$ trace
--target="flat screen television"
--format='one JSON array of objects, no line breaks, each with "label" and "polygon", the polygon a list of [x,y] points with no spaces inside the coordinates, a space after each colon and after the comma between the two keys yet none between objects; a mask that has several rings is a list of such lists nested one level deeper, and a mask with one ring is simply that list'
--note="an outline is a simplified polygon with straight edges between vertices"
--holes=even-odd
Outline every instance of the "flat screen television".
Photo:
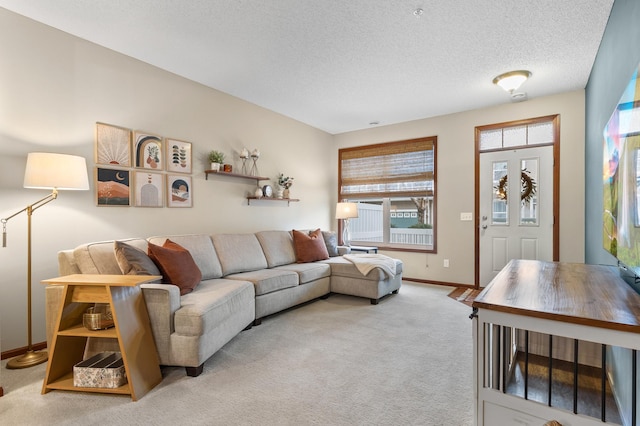
[{"label": "flat screen television", "polygon": [[625,279],[633,286],[636,291],[640,292],[640,215],[640,93],[639,66],[634,72],[604,130],[603,157],[603,247],[617,258]]}]

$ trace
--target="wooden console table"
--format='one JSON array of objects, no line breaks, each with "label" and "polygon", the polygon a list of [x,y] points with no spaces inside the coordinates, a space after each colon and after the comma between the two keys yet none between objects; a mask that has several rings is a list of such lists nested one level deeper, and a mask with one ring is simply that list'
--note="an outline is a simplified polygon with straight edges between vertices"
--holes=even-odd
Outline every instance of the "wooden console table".
[{"label": "wooden console table", "polygon": [[[523,260],[512,260],[483,291],[473,303],[475,425],[513,424],[524,425],[543,425],[546,421],[555,420],[564,425],[584,425],[621,424],[637,424],[636,406],[638,374],[636,365],[640,348],[640,296],[622,280],[616,267],[579,264],[569,264]],[[599,368],[590,367],[588,381],[583,375],[584,367],[579,360],[580,347],[594,344],[601,356]],[[546,355],[529,354],[530,333],[542,336],[542,342],[548,342]],[[622,407],[611,396],[610,377],[615,377],[617,372],[616,394],[629,398]],[[573,359],[568,361],[557,359],[558,344],[567,347]],[[536,371],[543,371],[541,381],[533,376]],[[536,392],[533,388],[536,383],[541,384],[542,392]],[[580,399],[586,395],[592,398],[588,404]],[[534,366],[534,359],[542,361]],[[561,365],[570,367],[561,371]],[[591,383],[587,390],[584,383]],[[624,357],[615,357],[620,352]],[[628,365],[620,360],[629,360]]]},{"label": "wooden console table", "polygon": [[[76,274],[42,281],[47,284],[64,285],[64,297],[60,307],[52,340],[52,345],[42,390],[43,394],[53,390],[67,390],[131,395],[133,402],[142,397],[162,380],[156,348],[148,318],[146,306],[139,284],[159,279],[161,276],[107,275]],[[114,389],[75,387],[73,381],[73,366],[82,361],[88,337],[117,339],[123,360],[128,383]],[[83,326],[83,312],[95,303],[104,303],[110,306],[114,321],[115,327],[103,330],[92,331]]]}]

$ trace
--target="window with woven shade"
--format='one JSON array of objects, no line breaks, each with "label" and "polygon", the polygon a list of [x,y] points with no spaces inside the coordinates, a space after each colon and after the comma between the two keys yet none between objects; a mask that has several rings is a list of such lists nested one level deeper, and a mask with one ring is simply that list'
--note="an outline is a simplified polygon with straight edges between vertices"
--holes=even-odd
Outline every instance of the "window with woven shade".
[{"label": "window with woven shade", "polygon": [[435,199],[436,177],[436,148],[437,136],[402,141],[340,149],[339,154],[339,197],[341,201],[358,203],[359,217],[350,221],[352,243],[366,245],[375,245],[390,249],[398,249],[414,251],[435,251]]}]

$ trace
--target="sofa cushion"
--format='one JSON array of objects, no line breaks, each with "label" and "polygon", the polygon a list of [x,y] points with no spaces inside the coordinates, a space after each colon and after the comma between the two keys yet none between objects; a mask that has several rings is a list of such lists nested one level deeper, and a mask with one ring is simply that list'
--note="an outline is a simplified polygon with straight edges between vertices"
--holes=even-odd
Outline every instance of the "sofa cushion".
[{"label": "sofa cushion", "polygon": [[294,230],[292,232],[296,257],[296,261],[299,263],[311,262],[321,260],[328,259],[329,257],[322,233],[320,229],[318,229],[308,234],[302,231]]},{"label": "sofa cushion", "polygon": [[287,231],[262,231],[255,234],[262,247],[269,268],[278,267],[276,266],[291,264],[296,262],[296,257],[293,244],[293,239],[291,233]]},{"label": "sofa cushion", "polygon": [[[380,268],[375,268],[365,276],[361,273],[353,263],[340,256],[321,261],[331,267],[331,276],[337,276],[363,279],[375,281],[383,281],[388,278],[385,272]],[[396,276],[402,274],[403,268],[403,262],[398,259],[394,259],[396,264]]]},{"label": "sofa cushion", "polygon": [[184,295],[191,292],[200,282],[202,278],[201,272],[187,249],[167,239],[162,247],[151,243],[148,244],[149,256],[156,264],[162,273],[163,277],[163,281],[180,287],[180,294]]},{"label": "sofa cushion", "polygon": [[311,262],[309,263],[294,263],[277,267],[276,270],[283,270],[292,271],[298,274],[299,278],[299,284],[302,285],[323,278],[331,276],[331,270],[328,264],[320,262]]},{"label": "sofa cushion", "polygon": [[186,235],[181,235],[159,236],[148,238],[148,241],[157,245],[163,245],[166,239],[170,239],[188,250],[201,271],[203,280],[218,278],[222,276],[222,269],[217,254],[210,236],[205,234],[190,234]]},{"label": "sofa cushion", "polygon": [[254,288],[252,284],[245,281],[222,279],[203,280],[194,292],[181,296],[181,307],[175,312],[174,321],[176,334],[188,336],[203,336],[222,324],[236,312],[246,309],[246,305],[254,303]]},{"label": "sofa cushion", "polygon": [[117,262],[123,275],[161,275],[161,273],[155,264],[144,251],[121,241],[114,241],[114,251]]},{"label": "sofa cushion", "polygon": [[296,272],[292,271],[276,269],[264,269],[260,270],[246,272],[229,275],[225,278],[236,280],[248,281],[253,283],[255,288],[255,295],[258,296],[266,294],[280,290],[297,286],[299,282],[298,274]]},{"label": "sofa cushion", "polygon": [[338,243],[337,236],[335,232],[327,231],[322,231],[323,238],[326,246],[329,257],[339,256],[340,254],[338,251]]},{"label": "sofa cushion", "polygon": [[238,273],[263,269],[268,267],[267,261],[261,246],[257,238],[254,234],[217,234],[212,236],[213,243],[222,267],[223,276]]},{"label": "sofa cushion", "polygon": [[[73,250],[73,254],[76,261],[76,265],[82,274],[100,274],[121,275],[122,272],[116,258],[114,250],[114,240],[95,242],[80,245]],[[145,251],[147,250],[147,242],[143,239],[134,238],[130,239],[119,240]]]}]

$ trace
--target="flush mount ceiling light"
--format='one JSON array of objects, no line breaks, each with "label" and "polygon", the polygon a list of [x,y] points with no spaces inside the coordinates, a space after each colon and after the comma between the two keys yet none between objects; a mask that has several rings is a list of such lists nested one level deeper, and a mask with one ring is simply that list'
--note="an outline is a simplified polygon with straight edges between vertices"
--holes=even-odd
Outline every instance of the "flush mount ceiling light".
[{"label": "flush mount ceiling light", "polygon": [[516,90],[532,75],[531,72],[524,70],[518,70],[505,73],[498,76],[493,79],[493,83],[499,86],[509,93],[512,93]]}]

